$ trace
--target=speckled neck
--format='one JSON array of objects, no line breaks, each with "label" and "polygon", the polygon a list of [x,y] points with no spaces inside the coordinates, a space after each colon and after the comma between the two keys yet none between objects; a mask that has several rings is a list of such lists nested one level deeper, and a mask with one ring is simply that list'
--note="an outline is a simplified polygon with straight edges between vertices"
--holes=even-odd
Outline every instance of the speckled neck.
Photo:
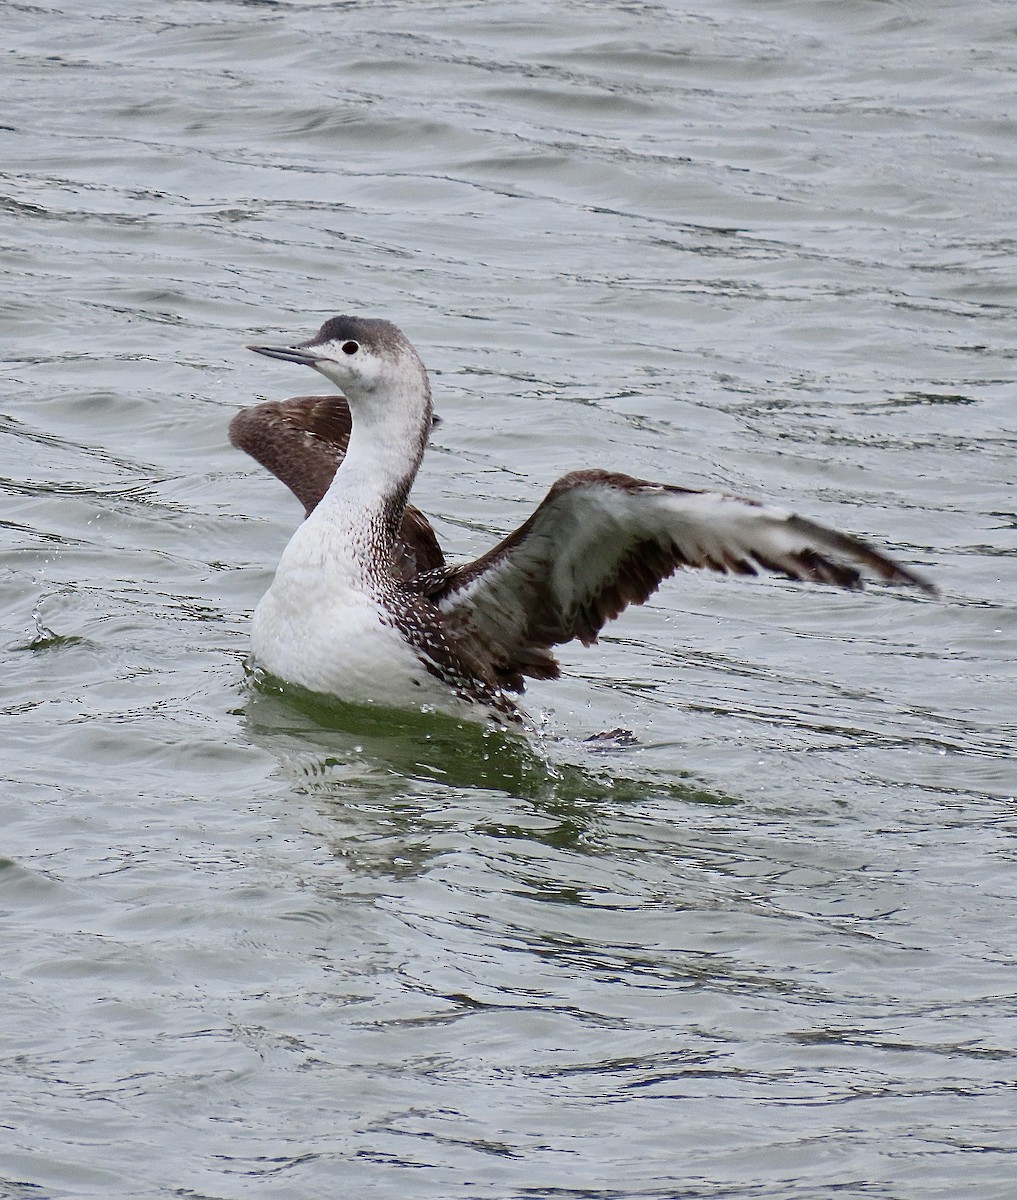
[{"label": "speckled neck", "polygon": [[352,388],[348,397],[353,423],[346,455],[313,517],[320,522],[336,523],[347,529],[370,529],[377,540],[376,554],[388,563],[410,492],[421,462],[432,421],[432,406],[428,379],[421,365],[418,371],[408,371],[381,396],[375,390],[361,394]]}]

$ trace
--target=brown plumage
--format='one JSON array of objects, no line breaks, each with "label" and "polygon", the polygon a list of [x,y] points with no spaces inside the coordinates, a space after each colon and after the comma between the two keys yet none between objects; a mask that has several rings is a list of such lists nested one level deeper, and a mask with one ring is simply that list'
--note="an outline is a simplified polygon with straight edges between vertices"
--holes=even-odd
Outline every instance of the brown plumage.
[{"label": "brown plumage", "polygon": [[756,575],[761,568],[793,579],[857,590],[863,586],[860,566],[886,582],[936,593],[933,585],[861,540],[753,500],[650,482],[616,473],[588,469],[559,478],[539,507],[521,527],[476,561],[425,574],[412,585],[437,606],[453,643],[468,645],[473,656],[488,664],[487,677],[505,690],[523,691],[525,678],[555,678],[560,670],[550,648],[577,638],[586,646],[595,642],[602,627],[631,604],[642,604],[679,568],[706,568],[723,574]]}]

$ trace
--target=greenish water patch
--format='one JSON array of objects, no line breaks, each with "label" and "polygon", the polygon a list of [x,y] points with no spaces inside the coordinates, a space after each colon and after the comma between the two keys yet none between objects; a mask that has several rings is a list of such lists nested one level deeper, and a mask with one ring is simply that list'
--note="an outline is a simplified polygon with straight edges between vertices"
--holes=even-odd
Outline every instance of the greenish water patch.
[{"label": "greenish water patch", "polygon": [[735,798],[712,791],[688,773],[671,771],[665,778],[631,771],[640,749],[635,739],[574,741],[520,728],[480,724],[444,714],[347,703],[254,674],[243,714],[252,737],[285,761],[298,760],[306,789],[316,791],[345,784],[385,786],[408,778],[452,788],[487,789],[543,803],[590,801],[637,802],[652,796],[667,796],[683,803],[726,805],[739,803]]},{"label": "greenish water patch", "polygon": [[21,651],[31,651],[35,652],[57,650],[70,647],[88,645],[88,639],[75,635],[61,635],[47,629],[42,629],[29,642],[18,645],[12,648]]}]

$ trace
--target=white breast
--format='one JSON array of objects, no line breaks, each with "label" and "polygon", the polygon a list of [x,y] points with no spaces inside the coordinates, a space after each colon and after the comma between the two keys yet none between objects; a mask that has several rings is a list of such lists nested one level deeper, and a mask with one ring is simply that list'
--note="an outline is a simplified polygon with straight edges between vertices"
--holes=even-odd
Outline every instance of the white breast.
[{"label": "white breast", "polygon": [[460,715],[469,709],[449,688],[430,673],[364,578],[363,570],[347,539],[333,537],[334,529],[310,519],[297,530],[283,554],[274,581],[255,611],[252,627],[252,646],[255,663],[272,675],[305,688],[355,703],[372,703],[395,707],[427,705]]}]

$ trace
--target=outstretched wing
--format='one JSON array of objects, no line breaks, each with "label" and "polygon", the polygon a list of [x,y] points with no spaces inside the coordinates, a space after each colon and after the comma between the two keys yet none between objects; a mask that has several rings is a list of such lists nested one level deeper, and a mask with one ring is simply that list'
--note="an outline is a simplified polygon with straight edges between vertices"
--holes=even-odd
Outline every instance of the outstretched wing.
[{"label": "outstretched wing", "polygon": [[232,444],[250,455],[284,483],[305,507],[305,516],[312,512],[327,490],[347,449],[352,423],[348,403],[342,395],[327,396],[304,396],[264,403],[238,412],[231,421],[228,434]]},{"label": "outstretched wing", "polygon": [[[305,516],[310,514],[324,496],[348,447],[352,421],[347,399],[340,395],[305,396],[263,403],[237,412],[229,427],[229,437],[232,444],[250,455],[288,487],[305,507]],[[392,566],[404,581],[412,580],[418,573],[444,567],[445,559],[432,527],[425,516],[412,506],[406,506]]]},{"label": "outstretched wing", "polygon": [[525,677],[554,678],[559,669],[549,647],[577,638],[585,644],[593,643],[603,625],[631,604],[642,604],[677,567],[701,567],[724,573],[755,575],[762,569],[794,578],[854,589],[861,587],[863,569],[886,582],[935,591],[924,579],[858,539],[768,505],[715,492],[694,491],[600,471],[580,471],[562,477],[527,522],[479,560],[427,576],[421,587],[445,617],[451,639],[484,665],[502,687],[522,691]]}]

